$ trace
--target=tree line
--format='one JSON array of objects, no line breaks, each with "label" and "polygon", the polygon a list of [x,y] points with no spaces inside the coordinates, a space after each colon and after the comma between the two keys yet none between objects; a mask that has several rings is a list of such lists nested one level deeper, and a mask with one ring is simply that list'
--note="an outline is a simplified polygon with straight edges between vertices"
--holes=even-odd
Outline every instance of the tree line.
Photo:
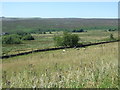
[{"label": "tree line", "polygon": [[15,34],[8,34],[3,36],[2,39],[2,43],[5,44],[21,44],[23,40],[34,40],[34,38],[30,33],[22,32],[18,32]]}]

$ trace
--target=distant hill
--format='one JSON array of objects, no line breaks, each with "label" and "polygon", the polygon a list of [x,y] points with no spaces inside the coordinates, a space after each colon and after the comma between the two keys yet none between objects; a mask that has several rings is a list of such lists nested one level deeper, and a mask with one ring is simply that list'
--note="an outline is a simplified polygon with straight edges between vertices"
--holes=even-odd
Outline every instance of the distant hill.
[{"label": "distant hill", "polygon": [[105,29],[103,30],[108,29],[117,29],[117,25],[118,21],[117,19],[91,19],[75,18],[4,18],[6,17],[2,18],[2,31],[5,32],[15,32],[20,31],[33,32],[50,31],[61,31],[66,30],[71,31],[75,29],[81,29],[90,30]]}]

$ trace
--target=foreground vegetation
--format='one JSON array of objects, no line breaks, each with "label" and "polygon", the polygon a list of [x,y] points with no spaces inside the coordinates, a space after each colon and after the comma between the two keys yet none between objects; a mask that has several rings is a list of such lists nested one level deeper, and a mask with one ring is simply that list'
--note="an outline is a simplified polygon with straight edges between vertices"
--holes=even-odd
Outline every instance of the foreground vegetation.
[{"label": "foreground vegetation", "polygon": [[23,56],[20,56],[12,58],[7,59],[3,59],[3,65],[2,63],[3,69],[2,75],[3,83],[2,81],[3,88],[52,88],[118,88],[118,43],[116,42],[117,43],[112,43],[87,47],[83,48],[75,49],[67,49],[63,52],[62,50],[52,51],[43,52],[35,53]]},{"label": "foreground vegetation", "polygon": [[[33,53],[28,55],[18,56],[12,58],[4,59],[2,61],[2,87],[5,88],[118,88],[118,42],[87,47],[81,48],[76,48],[76,45],[101,42],[115,40],[119,39],[118,38],[117,23],[117,19],[90,19],[68,18],[63,18],[59,19],[55,18],[53,19],[45,18],[47,19],[39,18],[12,18],[6,18],[2,17],[3,31],[1,34],[0,39],[2,36],[2,55],[18,54],[18,53],[30,51],[40,49],[56,47],[63,46],[70,46],[75,48],[60,50],[41,52],[37,53]],[[70,33],[62,33],[65,31],[72,32]]]}]

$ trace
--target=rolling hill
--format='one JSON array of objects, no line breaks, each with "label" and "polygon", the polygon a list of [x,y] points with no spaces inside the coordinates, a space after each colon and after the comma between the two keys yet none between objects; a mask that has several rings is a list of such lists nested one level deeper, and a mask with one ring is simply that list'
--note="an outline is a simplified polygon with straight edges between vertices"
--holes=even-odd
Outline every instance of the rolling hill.
[{"label": "rolling hill", "polygon": [[105,30],[110,29],[117,29],[117,25],[118,21],[117,19],[96,19],[98,18],[94,19],[90,19],[76,18],[8,18],[4,17],[4,19],[2,16],[2,31],[5,32],[9,32],[9,33],[20,31],[33,32],[50,31],[65,31],[63,30],[71,31],[75,29],[79,29],[92,30],[96,30],[101,29]]}]

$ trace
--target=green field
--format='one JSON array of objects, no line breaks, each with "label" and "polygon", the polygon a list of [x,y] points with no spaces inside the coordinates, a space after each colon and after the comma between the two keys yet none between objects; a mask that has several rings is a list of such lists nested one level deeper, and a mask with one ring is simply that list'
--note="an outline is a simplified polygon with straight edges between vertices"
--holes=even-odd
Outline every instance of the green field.
[{"label": "green field", "polygon": [[3,68],[2,77],[2,82],[3,88],[52,88],[101,88],[118,88],[118,43],[116,42],[117,43],[112,43],[99,45],[86,47],[87,48],[72,49],[66,49],[65,53],[62,50],[52,51],[43,52],[35,53],[23,56],[20,56],[12,58],[7,59],[3,59],[2,70]]},{"label": "green field", "polygon": [[[3,44],[2,50],[3,48],[3,55],[7,55],[14,54],[22,52],[30,51],[38,49],[48,48],[55,47],[55,45],[53,39],[54,35],[60,35],[63,33],[61,32],[52,32],[52,34],[46,33],[48,34],[32,34],[32,35],[35,39],[36,40],[28,41],[23,41],[23,43],[21,44],[11,44],[13,45]],[[118,38],[118,31],[109,32],[102,30],[90,30],[90,31],[78,33],[72,33],[75,34],[79,35],[80,41],[78,42],[83,43],[89,43],[89,42],[93,43],[98,42],[105,41],[105,39],[109,38],[111,33],[112,34],[114,34],[112,35],[116,38]]]},{"label": "green field", "polygon": [[[2,87],[5,88],[118,88],[118,77],[119,79],[118,72],[118,42],[114,42],[110,43],[90,46],[86,47],[76,48],[69,48],[58,50],[52,51],[38,52],[36,53],[34,52],[30,54],[13,57],[8,58],[6,59],[2,59],[2,73]],[[114,40],[118,40],[117,19],[92,19],[70,18],[16,18],[2,18],[3,22],[3,32],[6,32],[10,34],[16,33],[20,31],[23,31],[29,33],[33,36],[35,40],[27,40],[19,39],[23,42],[19,44],[2,44],[2,54],[3,56],[8,55],[31,51],[34,50],[51,48],[56,47],[53,37],[56,36],[63,35],[63,31],[67,31],[73,34],[77,34],[80,39],[76,45],[93,43],[108,41]],[[74,29],[77,30],[83,29],[88,32],[72,32]],[[46,32],[46,34],[41,34],[41,32]],[[5,36],[0,35],[0,39]],[[110,38],[111,35],[113,35],[113,39]],[[113,30],[115,31],[108,31],[109,29]],[[72,42],[71,38],[69,41]]]}]

